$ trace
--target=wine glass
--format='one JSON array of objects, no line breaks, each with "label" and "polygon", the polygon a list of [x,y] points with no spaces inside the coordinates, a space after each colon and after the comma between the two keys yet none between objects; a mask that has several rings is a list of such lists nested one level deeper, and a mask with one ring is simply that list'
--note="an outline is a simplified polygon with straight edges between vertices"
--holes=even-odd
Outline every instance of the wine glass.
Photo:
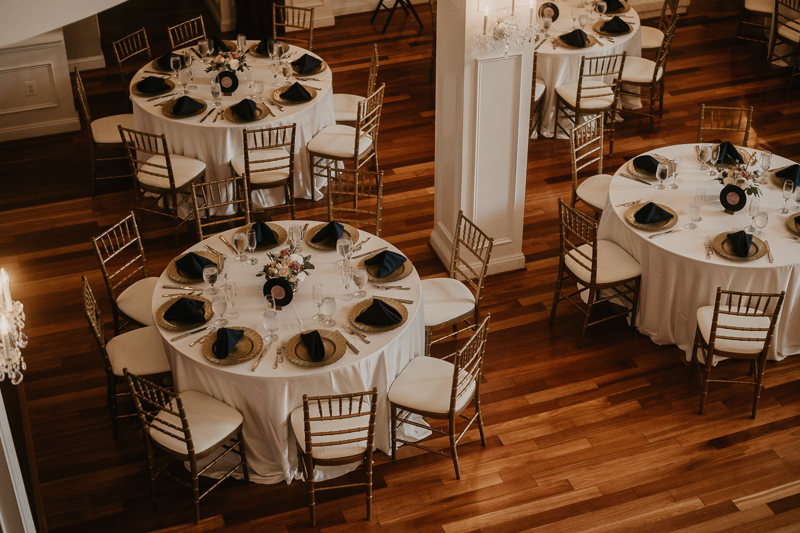
[{"label": "wine glass", "polygon": [[290,226],[288,232],[289,237],[292,248],[295,252],[299,253],[300,249],[300,245],[303,239],[303,229],[301,225],[296,224]]},{"label": "wine glass", "polygon": [[541,21],[543,30],[545,31],[544,38],[546,39],[550,37],[548,31],[549,33],[549,30],[552,26],[552,18],[548,17],[544,17]]},{"label": "wine glass", "polygon": [[573,21],[573,28],[576,28],[577,24],[577,20],[580,14],[580,7],[576,4],[571,6],[571,14]]},{"label": "wine glass", "polygon": [[698,152],[698,158],[701,164],[698,166],[698,170],[705,171],[709,170],[709,167],[707,165],[711,158],[711,153],[712,149],[710,145],[700,145]]},{"label": "wine glass", "polygon": [[332,297],[324,297],[320,309],[321,313],[325,316],[325,320],[323,321],[322,325],[326,327],[332,327],[336,325],[336,321],[332,319],[332,317],[336,310],[336,299]]},{"label": "wine glass", "polygon": [[256,234],[255,230],[251,229],[246,232],[247,242],[247,250],[251,252],[251,257],[245,263],[249,265],[254,265],[258,263],[258,259],[254,257],[254,252],[257,245],[257,241]]},{"label": "wine glass", "polygon": [[336,244],[337,251],[342,258],[342,260],[338,261],[337,265],[341,266],[344,262],[344,260],[350,252],[353,244],[350,237],[342,237],[337,240],[337,246]]},{"label": "wine glass", "polygon": [[759,164],[763,172],[763,179],[762,183],[766,183],[766,180],[770,165],[771,165],[771,160],[772,154],[768,151],[762,151],[761,156],[759,160]]},{"label": "wine glass", "polygon": [[713,177],[718,175],[718,173],[714,166],[718,160],[719,152],[719,145],[710,145],[710,157],[708,161],[707,161],[710,166],[709,170],[706,174]]},{"label": "wine glass", "polygon": [[800,187],[795,187],[793,198],[796,204],[796,205],[793,209],[793,211],[798,210],[800,210]]},{"label": "wine glass", "polygon": [[256,77],[254,80],[254,90],[257,96],[259,101],[263,102],[263,93],[265,88],[264,83],[264,79],[260,77]]},{"label": "wine glass", "polygon": [[358,298],[363,298],[368,294],[363,289],[366,283],[368,278],[367,271],[363,268],[358,268],[353,271],[353,280],[358,289],[353,295]]},{"label": "wine glass", "polygon": [[749,226],[745,228],[745,231],[749,233],[753,233],[757,231],[757,229],[755,226],[755,219],[759,211],[760,207],[760,200],[757,196],[752,196],[748,208],[748,213],[751,218],[751,222]]},{"label": "wine glass", "polygon": [[267,293],[269,294],[264,295],[264,303],[265,311],[270,310],[276,310],[277,312],[277,306],[274,298],[271,294]]},{"label": "wine glass", "polygon": [[[706,192],[704,188],[697,188],[696,191],[695,195],[694,202],[695,203],[702,207],[703,203],[704,204]],[[701,215],[698,221],[702,221],[703,217]]]},{"label": "wine glass", "polygon": [[604,14],[606,13],[607,7],[607,3],[604,1],[599,1],[596,6],[596,9],[602,20]]},{"label": "wine glass", "polygon": [[275,342],[279,337],[274,333],[277,331],[279,324],[277,311],[273,310],[266,310],[262,316],[263,325],[268,334],[264,339],[265,342]]},{"label": "wine glass", "polygon": [[212,107],[219,107],[221,104],[221,86],[218,78],[215,72],[211,77],[210,88],[213,101]]},{"label": "wine glass", "polygon": [[793,181],[787,180],[783,182],[783,188],[782,192],[784,201],[784,206],[778,210],[778,213],[783,214],[787,214],[790,212],[787,208],[787,201],[791,198],[794,191],[794,186]]},{"label": "wine glass", "polygon": [[218,278],[218,267],[214,265],[206,265],[203,270],[203,277],[204,281],[210,285],[210,289],[205,292],[210,295],[215,295],[219,293],[219,289],[216,289],[214,286]]},{"label": "wine glass", "polygon": [[183,52],[184,59],[184,63],[188,71],[188,76],[189,80],[188,89],[193,90],[199,89],[198,87],[194,82],[194,75],[193,71],[191,67],[193,63],[193,54],[190,53],[190,51]]},{"label": "wine glass", "polygon": [[200,40],[198,43],[198,47],[202,62],[206,65],[208,63],[207,59],[211,52],[209,49],[209,44],[208,40]]},{"label": "wine glass", "polygon": [[317,314],[312,318],[316,321],[321,321],[325,319],[320,310],[320,306],[322,305],[324,297],[324,290],[322,284],[314,284],[312,290],[312,297],[314,302],[317,307]]},{"label": "wine glass", "polygon": [[245,261],[244,251],[246,250],[247,246],[247,237],[246,233],[236,233],[233,237],[233,243],[237,253],[236,261],[241,262]]},{"label": "wine glass", "polygon": [[759,237],[764,237],[763,228],[767,227],[768,221],[768,212],[762,211],[757,214],[755,221],[755,224],[758,229],[758,231],[754,234]]},{"label": "wine glass", "polygon": [[578,19],[579,27],[586,27],[589,23],[589,13],[585,12],[581,12]]},{"label": "wine glass", "polygon": [[236,300],[237,296],[237,288],[235,282],[231,281],[224,284],[223,288],[228,299],[228,311],[225,316],[226,318],[235,319],[239,317],[240,315],[235,309]]},{"label": "wine glass", "polygon": [[678,189],[677,180],[680,165],[682,164],[682,157],[676,156],[669,160],[669,164],[672,172],[671,176],[673,181],[666,188],[673,189]]},{"label": "wine glass", "polygon": [[273,80],[272,87],[278,87],[282,85],[282,83],[278,81],[279,75],[281,73],[281,69],[280,62],[276,59],[271,60],[270,68],[273,76]]},{"label": "wine glass", "polygon": [[183,90],[183,95],[188,95],[189,89],[189,85],[190,81],[189,77],[190,70],[187,68],[183,68],[178,71],[178,82],[181,86]]},{"label": "wine glass", "polygon": [[217,264],[219,274],[223,279],[226,284],[228,280],[229,268],[229,257],[225,254],[218,254],[217,259]]},{"label": "wine glass", "polygon": [[274,43],[269,51],[270,58],[277,61],[281,59],[285,52],[283,43],[277,42]]},{"label": "wine glass", "polygon": [[237,46],[239,53],[243,53],[245,51],[247,43],[245,34],[238,34],[237,37]]},{"label": "wine glass", "polygon": [[341,272],[342,279],[346,293],[339,297],[344,301],[349,301],[353,299],[353,295],[349,292],[349,287],[353,277],[353,269],[348,261],[344,261],[342,265]]},{"label": "wine glass", "polygon": [[227,297],[222,294],[218,294],[212,298],[212,309],[217,319],[214,324],[217,328],[222,327],[228,324],[228,320],[223,317],[227,309]]},{"label": "wine glass", "polygon": [[174,54],[170,56],[170,66],[173,73],[173,75],[176,79],[178,76],[178,72],[182,66],[182,60],[180,55]]},{"label": "wine glass", "polygon": [[688,211],[690,222],[685,227],[686,229],[693,230],[697,228],[696,222],[698,222],[700,217],[700,205],[694,203],[690,203]]},{"label": "wine glass", "polygon": [[658,183],[654,187],[655,189],[662,190],[666,188],[663,183],[667,178],[669,174],[669,166],[664,163],[659,163],[656,172],[656,176]]}]

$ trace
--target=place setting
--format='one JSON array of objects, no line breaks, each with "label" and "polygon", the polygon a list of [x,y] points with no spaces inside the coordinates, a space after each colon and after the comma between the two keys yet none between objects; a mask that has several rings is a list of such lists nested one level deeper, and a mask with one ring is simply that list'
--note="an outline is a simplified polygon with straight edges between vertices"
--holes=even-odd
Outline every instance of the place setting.
[{"label": "place setting", "polygon": [[365,268],[370,282],[377,283],[387,283],[401,280],[409,276],[413,271],[413,265],[407,258],[400,254],[388,250],[384,250],[370,257],[362,258],[359,263],[359,267]]},{"label": "place setting", "polygon": [[309,228],[305,233],[304,239],[307,244],[312,247],[321,250],[331,250],[337,248],[337,241],[343,237],[349,237],[353,242],[357,242],[359,238],[359,234],[358,230],[348,224],[344,224],[334,221],[321,224]]},{"label": "place setting", "polygon": [[264,103],[260,102],[256,102],[246,97],[238,103],[227,107],[223,112],[223,118],[235,123],[244,123],[255,122],[274,115]]},{"label": "place setting", "polygon": [[315,99],[317,95],[317,89],[308,85],[304,85],[298,82],[284,84],[273,91],[272,96],[273,100],[278,104],[287,105],[298,105],[309,102]]},{"label": "place setting", "polygon": [[712,249],[721,256],[727,259],[735,261],[753,261],[764,257],[769,251],[767,243],[756,236],[742,230],[734,233],[721,233],[712,238],[711,243]]},{"label": "place setting", "polygon": [[[650,202],[635,204],[630,206],[625,213],[625,217],[629,224],[639,229],[652,232],[668,230],[676,225],[678,218],[677,213],[671,208],[665,205],[649,201]],[[681,227],[670,231],[649,236],[652,238],[682,229]]]},{"label": "place setting", "polygon": [[166,117],[176,119],[192,117],[204,113],[209,106],[206,102],[185,95],[162,104],[162,112]]}]

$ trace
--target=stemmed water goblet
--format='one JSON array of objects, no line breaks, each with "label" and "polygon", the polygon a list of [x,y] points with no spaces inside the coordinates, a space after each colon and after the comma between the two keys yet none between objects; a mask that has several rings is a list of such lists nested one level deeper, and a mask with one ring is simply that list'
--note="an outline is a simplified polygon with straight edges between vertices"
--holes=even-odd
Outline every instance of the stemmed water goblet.
[{"label": "stemmed water goblet", "polygon": [[[704,188],[697,188],[695,194],[694,203],[698,204],[701,208],[704,203],[706,192]],[[702,221],[703,217],[701,215],[698,221]]]},{"label": "stemmed water goblet", "polygon": [[183,51],[184,62],[185,66],[188,71],[188,78],[189,80],[188,89],[193,90],[199,89],[198,87],[194,82],[194,75],[193,71],[191,67],[193,63],[193,55],[188,51]]},{"label": "stemmed water goblet", "polygon": [[207,64],[207,60],[210,56],[211,52],[209,48],[209,44],[208,40],[199,40],[198,45],[199,53],[201,57],[201,61],[205,64]]},{"label": "stemmed water goblet", "polygon": [[582,11],[579,16],[578,21],[579,27],[584,28],[582,27],[586,27],[589,23],[590,18],[589,17],[589,12],[584,12]]},{"label": "stemmed water goblet", "polygon": [[303,240],[303,228],[300,224],[290,225],[288,232],[289,239],[293,249],[295,253],[299,253],[302,251],[301,244]]},{"label": "stemmed water goblet", "polygon": [[189,90],[190,78],[190,70],[187,68],[183,68],[178,71],[178,82],[181,86],[183,90],[183,95],[188,95]]},{"label": "stemmed water goblet", "polygon": [[243,34],[238,34],[237,37],[237,45],[238,51],[240,54],[244,52],[246,48],[247,41],[246,40],[246,36]]},{"label": "stemmed water goblet", "polygon": [[767,227],[768,221],[768,212],[764,211],[760,211],[757,215],[755,219],[755,225],[758,229],[754,235],[758,237],[763,237],[764,235],[763,228]]},{"label": "stemmed water goblet", "polygon": [[237,253],[236,260],[238,262],[242,262],[246,260],[244,253],[247,247],[247,237],[246,233],[236,233],[233,237],[233,241],[234,247]]},{"label": "stemmed water goblet", "polygon": [[552,18],[548,17],[545,17],[541,19],[542,28],[544,31],[544,38],[546,39],[550,37],[549,34],[549,30],[552,26]]},{"label": "stemmed water goblet", "polygon": [[323,326],[328,327],[332,327],[336,325],[336,321],[332,319],[332,317],[336,310],[336,299],[332,297],[324,297],[320,309],[321,313],[325,316],[325,320],[322,323]]},{"label": "stemmed water goblet", "polygon": [[698,159],[701,164],[697,168],[702,171],[708,171],[709,167],[707,163],[710,162],[712,155],[712,145],[699,145],[698,152]]},{"label": "stemmed water goblet", "polygon": [[237,290],[235,282],[231,281],[224,284],[223,288],[228,299],[228,311],[225,316],[226,318],[235,319],[241,315],[235,310],[236,299],[237,295]]},{"label": "stemmed water goblet", "polygon": [[763,176],[760,182],[762,183],[766,183],[766,180],[770,165],[771,165],[771,160],[772,154],[768,151],[762,151],[761,156],[759,160],[759,164],[763,172]]},{"label": "stemmed water goblet", "polygon": [[751,222],[749,226],[745,228],[745,231],[749,233],[754,233],[758,230],[755,226],[755,219],[759,212],[760,206],[760,200],[758,197],[752,196],[748,208],[748,213],[751,219]]},{"label": "stemmed water goblet", "polygon": [[606,2],[601,0],[602,1],[597,2],[596,9],[600,17],[601,20],[607,9],[607,4]]},{"label": "stemmed water goblet", "polygon": [[577,25],[577,20],[580,14],[580,7],[576,4],[571,7],[571,14],[573,21],[573,30]]},{"label": "stemmed water goblet", "polygon": [[263,97],[263,93],[265,88],[264,85],[264,79],[260,77],[256,77],[254,80],[254,90],[258,100],[263,103],[264,102]]},{"label": "stemmed water goblet", "polygon": [[688,209],[688,213],[690,221],[685,227],[686,229],[693,230],[697,228],[696,222],[698,222],[700,218],[700,206],[696,203],[691,203]]},{"label": "stemmed water goblet", "polygon": [[344,285],[345,290],[345,294],[341,295],[340,299],[344,301],[349,301],[353,299],[353,295],[350,293],[349,288],[353,275],[353,269],[349,262],[350,261],[344,261],[342,265],[341,270],[342,281]]},{"label": "stemmed water goblet", "polygon": [[664,163],[659,163],[655,175],[658,181],[658,183],[654,185],[654,189],[661,190],[665,189],[664,182],[669,175],[669,166]]},{"label": "stemmed water goblet", "polygon": [[262,322],[264,327],[268,334],[264,339],[265,342],[275,342],[279,337],[275,333],[279,326],[278,315],[277,311],[269,309],[265,311],[262,316]]},{"label": "stemmed water goblet", "polygon": [[203,277],[204,281],[210,285],[210,289],[205,292],[210,295],[214,295],[218,294],[219,290],[214,287],[215,284],[218,278],[218,267],[215,265],[206,265],[203,270]]},{"label": "stemmed water goblet", "polygon": [[251,255],[250,259],[246,260],[246,264],[250,265],[254,265],[258,263],[258,259],[254,257],[254,252],[257,245],[257,241],[256,234],[255,230],[251,229],[246,232],[247,240],[247,248]]},{"label": "stemmed water goblet", "polygon": [[213,99],[212,107],[219,107],[221,104],[221,86],[218,78],[217,73],[212,73],[211,77],[210,84],[211,95]]},{"label": "stemmed water goblet", "polygon": [[337,251],[342,258],[342,260],[338,261],[337,265],[342,266],[346,257],[347,258],[351,251],[353,245],[351,237],[342,237],[337,240]]},{"label": "stemmed water goblet", "polygon": [[217,263],[218,271],[219,275],[223,278],[224,282],[227,283],[229,271],[229,266],[230,262],[228,256],[225,254],[218,254],[217,259]]},{"label": "stemmed water goblet", "polygon": [[796,204],[794,208],[791,210],[795,211],[800,210],[800,187],[795,187],[794,193],[793,194],[793,198]]},{"label": "stemmed water goblet", "polygon": [[368,278],[367,271],[363,268],[358,268],[353,271],[353,280],[358,289],[353,295],[358,298],[362,298],[367,295],[366,291],[362,289],[365,285]]},{"label": "stemmed water goblet", "polygon": [[170,67],[173,72],[173,76],[177,79],[178,77],[178,73],[181,69],[183,65],[182,64],[182,57],[177,54],[173,54],[170,58]]},{"label": "stemmed water goblet", "polygon": [[227,297],[223,294],[217,294],[212,299],[212,309],[217,319],[214,324],[215,327],[219,328],[224,326],[228,324],[228,320],[223,317],[227,309]]},{"label": "stemmed water goblet", "polygon": [[679,188],[677,183],[677,179],[679,171],[679,168],[682,163],[682,157],[676,156],[669,160],[669,164],[671,171],[672,182],[666,187],[674,190]]},{"label": "stemmed water goblet", "polygon": [[321,313],[320,308],[323,302],[324,296],[324,290],[322,284],[314,284],[312,290],[312,297],[314,302],[317,307],[317,314],[312,318],[316,321],[323,321],[325,318],[323,314]]},{"label": "stemmed water goblet", "polygon": [[786,180],[783,184],[782,194],[784,201],[784,206],[778,210],[778,213],[783,214],[787,214],[790,212],[787,207],[787,201],[791,198],[794,191],[794,185],[792,181]]}]

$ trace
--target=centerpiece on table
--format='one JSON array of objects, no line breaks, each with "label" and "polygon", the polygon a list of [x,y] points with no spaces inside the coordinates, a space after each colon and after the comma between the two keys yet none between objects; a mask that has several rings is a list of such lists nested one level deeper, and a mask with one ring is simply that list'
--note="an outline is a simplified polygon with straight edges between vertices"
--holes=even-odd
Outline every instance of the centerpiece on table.
[{"label": "centerpiece on table", "polygon": [[225,95],[231,95],[236,91],[239,85],[239,81],[234,71],[244,72],[244,70],[249,68],[246,62],[246,55],[244,52],[232,51],[226,46],[223,48],[216,46],[217,54],[210,62],[205,72],[210,72],[214,71],[219,72],[217,78],[220,84],[222,91]]},{"label": "centerpiece on table", "polygon": [[266,255],[266,263],[257,276],[265,276],[269,278],[264,286],[264,295],[271,294],[275,300],[276,305],[284,306],[292,301],[293,295],[297,290],[299,285],[308,275],[307,271],[316,268],[310,261],[311,255],[303,256],[297,253],[295,248],[291,243],[289,248],[281,250],[277,253],[269,251]]},{"label": "centerpiece on table", "polygon": [[725,170],[722,170],[715,179],[724,185],[736,185],[748,195],[759,196],[763,193],[757,184],[757,175],[753,172],[748,171],[746,164],[738,164],[732,166]]}]

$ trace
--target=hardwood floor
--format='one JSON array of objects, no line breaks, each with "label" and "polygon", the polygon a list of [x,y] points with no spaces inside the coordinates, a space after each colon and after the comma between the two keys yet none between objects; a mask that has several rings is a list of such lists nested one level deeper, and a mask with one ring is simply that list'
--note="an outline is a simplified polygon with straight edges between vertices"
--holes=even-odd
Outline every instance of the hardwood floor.
[{"label": "hardwood floor", "polygon": [[[490,278],[483,307],[492,317],[482,390],[488,445],[482,448],[475,430],[460,445],[462,480],[455,480],[452,463],[439,455],[401,448],[396,462],[377,452],[373,519],[365,522],[363,493],[342,491],[323,496],[317,510],[319,531],[431,531],[452,533],[537,531],[739,532],[800,530],[800,357],[769,363],[757,419],[750,420],[751,389],[726,385],[712,387],[705,416],[698,416],[699,389],[676,346],[658,346],[617,320],[589,330],[584,349],[576,347],[580,316],[564,304],[553,327],[548,324],[557,264],[557,197],[566,197],[570,188],[568,142],[544,139],[530,142],[524,235],[525,271]],[[301,482],[266,486],[228,480],[201,502],[201,525],[193,524],[188,490],[160,479],[158,501],[150,502],[145,453],[138,422],[121,420],[119,440],[112,440],[101,360],[82,313],[79,276],[87,274],[110,320],[110,309],[102,291],[102,280],[89,240],[133,208],[133,195],[123,183],[92,200],[88,195],[88,143],[82,134],[70,134],[0,144],[0,176],[5,194],[0,197],[0,253],[28,317],[25,385],[46,516],[51,532],[198,531],[283,532],[309,529],[305,487]],[[411,258],[423,277],[445,273],[428,245],[433,220],[434,90],[427,77],[432,34],[398,12],[383,35],[384,12],[371,26],[369,13],[338,18],[338,27],[315,30],[315,49],[332,66],[337,92],[361,93],[365,84],[372,42],[378,42],[381,58],[379,82],[387,85],[379,151],[386,177],[383,235]],[[646,149],[695,140],[700,103],[755,106],[754,145],[797,160],[800,155],[800,89],[788,93],[786,72],[774,71],[765,79],[765,46],[749,43],[729,52],[739,8],[721,0],[696,0],[679,23],[669,64],[664,117],[650,135],[646,118],[626,118],[617,128],[614,157],[606,160],[609,171]],[[146,24],[154,54],[167,51],[166,26],[194,16],[203,3],[132,0],[100,15],[101,31],[108,42]],[[122,112],[128,106],[117,75],[112,68],[83,73],[95,117]],[[153,227],[144,236],[150,272],[160,272],[177,252],[169,228]],[[324,208],[299,200],[298,218],[323,217]],[[722,363],[719,370],[732,376],[746,368]],[[438,438],[429,444],[443,449],[448,443]],[[181,250],[195,237],[183,234]],[[429,21],[427,7],[419,7],[423,21]]]}]

